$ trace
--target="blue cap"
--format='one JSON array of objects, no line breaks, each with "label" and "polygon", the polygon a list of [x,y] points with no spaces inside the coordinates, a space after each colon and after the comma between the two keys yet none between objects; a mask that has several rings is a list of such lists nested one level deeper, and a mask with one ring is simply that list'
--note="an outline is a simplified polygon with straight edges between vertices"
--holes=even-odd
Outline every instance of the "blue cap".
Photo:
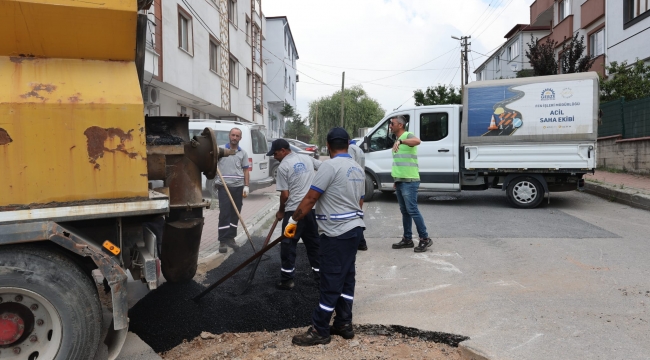
[{"label": "blue cap", "polygon": [[335,127],[330,130],[327,135],[327,142],[331,142],[333,140],[338,139],[345,140],[346,142],[350,140],[350,138],[347,132],[344,128],[340,127]]},{"label": "blue cap", "polygon": [[271,148],[266,155],[269,156],[273,156],[275,152],[276,151],[282,149],[286,149],[290,150],[290,146],[288,142],[284,139],[277,139],[272,142],[272,144]]}]

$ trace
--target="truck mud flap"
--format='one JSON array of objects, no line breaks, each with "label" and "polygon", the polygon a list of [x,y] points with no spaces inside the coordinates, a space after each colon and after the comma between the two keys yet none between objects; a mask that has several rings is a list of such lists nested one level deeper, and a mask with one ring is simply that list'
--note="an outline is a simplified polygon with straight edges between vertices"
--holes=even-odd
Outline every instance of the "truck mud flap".
[{"label": "truck mud flap", "polygon": [[124,270],[113,256],[109,255],[91,241],[75,233],[72,229],[66,228],[55,222],[47,222],[47,226],[49,235],[49,240],[79,255],[91,258],[107,281],[111,289],[112,296],[113,316],[113,329],[116,330],[128,329],[128,322],[127,283],[127,276]]}]

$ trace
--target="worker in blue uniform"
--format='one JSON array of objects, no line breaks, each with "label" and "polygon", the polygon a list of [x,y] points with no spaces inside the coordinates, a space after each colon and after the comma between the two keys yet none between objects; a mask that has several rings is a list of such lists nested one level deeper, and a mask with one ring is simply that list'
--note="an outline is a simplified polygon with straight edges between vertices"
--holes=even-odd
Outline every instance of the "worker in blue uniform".
[{"label": "worker in blue uniform", "polygon": [[[365,227],[362,210],[365,179],[365,172],[352,158],[348,153],[349,135],[343,128],[334,128],[327,134],[327,144],[331,159],[322,163],[307,194],[289,220],[283,235],[292,239],[296,234],[298,221],[308,215],[315,203],[315,217],[319,226],[320,244],[320,294],[319,303],[312,315],[312,325],[306,333],[294,336],[292,340],[294,345],[307,346],[330,343],[332,335],[339,335],[346,339],[354,338],[352,323],[352,309],[355,285],[355,265],[356,255]],[[336,314],[331,328],[330,321],[334,310]]]}]

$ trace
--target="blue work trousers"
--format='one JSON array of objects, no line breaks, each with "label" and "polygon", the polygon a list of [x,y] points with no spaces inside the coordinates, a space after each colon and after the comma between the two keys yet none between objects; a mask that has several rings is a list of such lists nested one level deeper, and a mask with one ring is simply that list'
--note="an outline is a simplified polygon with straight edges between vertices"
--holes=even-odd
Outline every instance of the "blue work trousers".
[{"label": "blue work trousers", "polygon": [[[311,210],[304,218],[298,221],[296,234],[294,238],[284,238],[281,242],[281,280],[286,281],[294,278],[295,274],[296,249],[299,238],[302,239],[305,245],[309,262],[314,272],[319,272],[319,245],[320,241],[318,233],[318,226],[316,222],[314,210]],[[284,229],[288,223],[289,218],[293,215],[294,211],[286,211],[282,223],[282,229]]]},{"label": "blue work trousers", "polygon": [[336,328],[352,322],[352,309],[355,285],[355,264],[357,249],[363,234],[363,227],[357,227],[339,236],[331,237],[321,234],[320,239],[320,292],[319,305],[314,311],[312,317],[312,324],[321,336],[329,336],[330,321],[334,310],[336,314],[333,324]]},{"label": "blue work trousers", "polygon": [[417,231],[420,238],[424,239],[429,237],[424,220],[418,208],[417,201],[418,189],[420,182],[395,182],[396,193],[402,217],[404,231],[403,236],[408,240],[412,240],[412,222],[415,222]]}]

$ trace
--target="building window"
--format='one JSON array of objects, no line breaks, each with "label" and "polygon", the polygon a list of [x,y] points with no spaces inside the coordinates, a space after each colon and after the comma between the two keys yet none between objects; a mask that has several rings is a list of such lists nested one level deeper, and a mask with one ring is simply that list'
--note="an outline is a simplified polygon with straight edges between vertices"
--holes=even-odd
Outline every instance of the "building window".
[{"label": "building window", "polygon": [[253,61],[259,65],[261,66],[261,44],[260,29],[255,25],[252,26],[253,40]]},{"label": "building window", "polygon": [[287,86],[287,83],[288,79],[287,74],[287,70],[285,66],[284,73],[284,86],[286,90]]},{"label": "building window", "polygon": [[246,88],[246,94],[249,96],[251,96],[252,80],[252,75],[250,71],[248,70],[247,69],[247,74],[246,81],[247,85]]},{"label": "building window", "polygon": [[253,93],[254,103],[254,108],[257,113],[262,113],[262,84],[261,79],[256,73],[253,77],[253,89],[254,95]]},{"label": "building window", "polygon": [[500,55],[497,55],[495,59],[496,72],[499,72],[500,70]]},{"label": "building window", "polygon": [[476,77],[477,75],[477,81],[481,81],[482,79],[482,74],[481,72],[477,72]]},{"label": "building window", "polygon": [[250,31],[251,25],[251,20],[246,15],[246,27],[245,31],[246,35],[246,42],[250,44],[251,42],[251,35]]},{"label": "building window", "polygon": [[180,48],[190,54],[192,54],[193,49],[192,48],[192,18],[189,14],[179,7],[178,16],[178,30],[179,48]]},{"label": "building window", "polygon": [[211,37],[209,44],[210,69],[212,71],[216,73],[218,73],[219,65],[218,58],[219,60],[219,46],[217,42],[212,38]]},{"label": "building window", "polygon": [[229,61],[229,78],[230,84],[231,84],[237,87],[238,85],[238,62],[235,60],[231,58]]},{"label": "building window", "polygon": [[237,3],[236,0],[228,0],[228,17],[229,21],[233,23],[233,25],[237,26],[237,12],[236,7]]},{"label": "building window", "polygon": [[559,18],[558,22],[560,22],[566,18],[567,16],[571,15],[571,1],[569,0],[563,0],[559,2]]},{"label": "building window", "polygon": [[487,78],[486,73],[487,75],[487,70],[484,69],[481,73],[481,77],[483,80],[487,80]]},{"label": "building window", "polygon": [[519,54],[518,46],[518,42],[516,42],[514,43],[508,47],[507,51],[508,61],[510,61],[517,57]]},{"label": "building window", "polygon": [[643,14],[646,15],[645,13],[649,10],[649,5],[650,5],[648,0],[623,0],[624,18],[624,22],[630,21],[638,17]]},{"label": "building window", "polygon": [[604,54],[604,50],[605,48],[604,43],[604,39],[605,29],[603,28],[592,34],[589,37],[589,52],[592,57],[596,57]]}]

